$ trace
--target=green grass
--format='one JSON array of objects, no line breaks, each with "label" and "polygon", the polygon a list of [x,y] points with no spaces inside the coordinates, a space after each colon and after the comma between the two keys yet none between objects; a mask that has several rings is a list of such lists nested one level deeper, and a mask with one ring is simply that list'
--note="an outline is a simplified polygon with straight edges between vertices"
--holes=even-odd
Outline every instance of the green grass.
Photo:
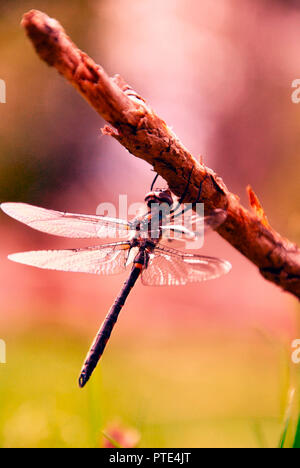
[{"label": "green grass", "polygon": [[[88,338],[72,330],[56,326],[41,325],[25,332],[7,334],[7,365],[0,365],[0,447],[98,447],[109,424],[115,421],[137,430],[141,436],[139,447],[277,447],[283,427],[281,410],[284,378],[280,351],[254,334],[246,337],[230,334],[202,336],[181,330],[171,336],[153,337],[153,332],[146,338],[138,338],[138,334],[127,336],[116,333],[106,352],[103,362],[88,385],[82,390],[77,387],[77,377],[89,342]],[[297,441],[300,436],[298,426]],[[285,434],[283,445],[287,443]]]}]

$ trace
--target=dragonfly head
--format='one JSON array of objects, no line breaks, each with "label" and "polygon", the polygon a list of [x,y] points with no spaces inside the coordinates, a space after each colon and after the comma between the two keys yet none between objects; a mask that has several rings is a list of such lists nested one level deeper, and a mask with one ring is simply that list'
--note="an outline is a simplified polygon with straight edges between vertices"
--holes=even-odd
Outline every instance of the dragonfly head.
[{"label": "dragonfly head", "polygon": [[155,191],[151,191],[147,194],[145,198],[145,202],[149,208],[150,208],[152,204],[156,203],[157,204],[161,204],[165,203],[169,205],[170,206],[172,206],[173,202],[173,200],[171,192],[169,189],[156,189]]}]

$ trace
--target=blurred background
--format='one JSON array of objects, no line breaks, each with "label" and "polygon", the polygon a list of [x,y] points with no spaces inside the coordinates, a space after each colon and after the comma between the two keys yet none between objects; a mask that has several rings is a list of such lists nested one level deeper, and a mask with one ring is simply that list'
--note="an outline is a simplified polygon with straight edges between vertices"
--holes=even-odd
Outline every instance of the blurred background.
[{"label": "blurred background", "polygon": [[[300,242],[299,182],[300,154],[300,107],[291,101],[292,81],[300,77],[299,51],[300,3],[292,0],[244,0],[237,5],[234,0],[143,0],[12,1],[0,3],[0,78],[6,81],[8,103],[0,105],[0,200],[25,202],[64,211],[93,214],[98,204],[105,201],[117,203],[119,194],[128,194],[129,203],[142,200],[153,178],[150,166],[127,153],[117,142],[101,135],[102,120],[58,73],[40,61],[19,25],[23,13],[32,8],[40,9],[59,20],[77,45],[88,53],[112,75],[118,72],[139,92],[171,127],[193,154],[221,175],[229,188],[247,205],[245,186],[250,183],[262,202],[272,226],[293,241]],[[2,214],[0,218],[0,336],[7,344],[7,364],[0,364],[0,447],[101,447],[114,437],[122,445],[146,447],[270,447],[278,445],[287,401],[297,381],[297,369],[290,366],[291,340],[300,337],[298,318],[299,308],[295,299],[264,280],[253,265],[214,233],[207,239],[202,252],[228,259],[234,267],[228,276],[208,283],[175,288],[147,288],[137,284],[123,311],[101,364],[86,389],[77,389],[78,373],[90,343],[125,278],[121,276],[105,278],[73,273],[49,272],[12,263],[5,259],[9,253],[32,249],[76,247],[81,243],[36,232]]]}]

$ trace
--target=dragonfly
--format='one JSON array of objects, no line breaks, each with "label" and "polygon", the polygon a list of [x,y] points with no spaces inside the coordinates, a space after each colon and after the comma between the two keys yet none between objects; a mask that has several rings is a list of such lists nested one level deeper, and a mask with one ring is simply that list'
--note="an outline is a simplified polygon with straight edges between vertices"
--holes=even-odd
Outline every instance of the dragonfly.
[{"label": "dragonfly", "polygon": [[[130,268],[130,272],[120,292],[105,318],[90,348],[80,373],[78,385],[82,388],[88,382],[101,357],[122,309],[129,294],[139,277],[144,286],[177,286],[214,279],[229,272],[232,265],[227,261],[219,258],[200,255],[183,251],[176,248],[179,242],[196,238],[198,231],[193,232],[193,225],[199,221],[205,232],[216,228],[226,220],[226,211],[218,209],[200,219],[199,215],[190,209],[188,227],[177,221],[179,214],[185,213],[186,207],[177,198],[177,203],[169,188],[154,189],[153,182],[150,191],[145,197],[145,212],[136,216],[132,221],[96,215],[75,214],[51,210],[22,203],[7,202],[0,205],[6,214],[30,227],[48,234],[77,239],[101,239],[115,236],[114,242],[104,243],[88,247],[57,250],[41,250],[17,253],[7,256],[10,260],[23,264],[45,269],[106,275],[120,274]],[[162,211],[162,206],[170,208]],[[116,231],[121,239],[116,239]]]}]

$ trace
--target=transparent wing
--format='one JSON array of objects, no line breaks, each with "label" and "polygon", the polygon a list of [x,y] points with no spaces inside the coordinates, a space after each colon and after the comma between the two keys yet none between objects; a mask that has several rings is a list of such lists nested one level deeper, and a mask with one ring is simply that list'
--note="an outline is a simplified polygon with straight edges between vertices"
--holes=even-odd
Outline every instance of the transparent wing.
[{"label": "transparent wing", "polygon": [[190,209],[182,213],[180,211],[177,216],[170,216],[168,223],[162,226],[163,236],[168,238],[190,240],[196,237],[215,229],[223,223],[227,216],[227,212],[221,209],[217,209],[207,216],[201,216]]},{"label": "transparent wing", "polygon": [[169,241],[175,241],[182,240],[182,241],[194,239],[197,234],[190,229],[183,225],[177,224],[171,225],[173,224],[169,224],[161,227],[162,231],[163,238],[167,239]]},{"label": "transparent wing", "polygon": [[141,279],[144,285],[155,286],[161,286],[184,285],[188,283],[199,282],[216,278],[230,271],[231,266],[228,261],[217,258],[184,253],[174,249],[158,246],[151,255],[148,266],[143,270]]},{"label": "transparent wing", "polygon": [[186,227],[196,232],[203,227],[205,234],[209,231],[213,230],[220,226],[225,220],[227,217],[227,211],[220,209],[216,209],[209,215],[203,217],[191,210],[186,213],[186,217],[183,218],[186,223]]},{"label": "transparent wing", "polygon": [[47,233],[59,236],[73,238],[84,238],[123,237],[128,237],[131,226],[127,221],[113,218],[97,216],[66,213],[38,207],[23,203],[2,203],[1,207],[4,212],[13,218],[37,230]]},{"label": "transparent wing", "polygon": [[162,246],[166,246],[168,248],[170,247],[181,250],[186,248],[186,239],[180,238],[177,239],[171,232],[170,236],[167,231],[166,233],[163,233],[163,237],[161,239],[159,244]]},{"label": "transparent wing", "polygon": [[54,250],[32,251],[12,254],[8,256],[10,260],[27,265],[47,269],[74,272],[79,272],[105,275],[118,274],[125,270],[130,249],[130,243],[123,243],[105,244],[105,245],[76,249]]}]

